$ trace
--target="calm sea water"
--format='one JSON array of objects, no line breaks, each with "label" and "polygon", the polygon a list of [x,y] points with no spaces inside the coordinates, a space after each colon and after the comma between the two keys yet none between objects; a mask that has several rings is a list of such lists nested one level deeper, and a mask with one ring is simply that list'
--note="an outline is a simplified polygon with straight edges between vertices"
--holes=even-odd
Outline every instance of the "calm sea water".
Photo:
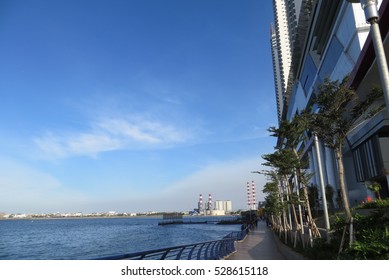
[{"label": "calm sea water", "polygon": [[[16,260],[25,259],[35,260],[44,259],[91,259],[100,257],[147,250],[220,239],[231,232],[240,230],[240,225],[192,224],[158,226],[159,218],[95,218],[93,219],[54,219],[32,220],[0,220],[0,259]],[[198,217],[183,220],[199,221],[206,218]],[[206,220],[215,219],[207,217]]]}]

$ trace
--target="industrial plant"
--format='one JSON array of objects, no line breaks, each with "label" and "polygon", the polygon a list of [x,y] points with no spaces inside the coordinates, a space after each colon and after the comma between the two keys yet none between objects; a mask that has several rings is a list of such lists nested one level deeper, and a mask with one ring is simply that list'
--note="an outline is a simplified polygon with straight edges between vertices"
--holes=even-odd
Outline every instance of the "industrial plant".
[{"label": "industrial plant", "polygon": [[[208,199],[205,203],[202,195],[200,192],[197,207],[194,209],[193,214],[198,215],[209,215],[214,216],[227,215],[233,213],[232,200],[216,200],[214,203],[212,199],[212,194],[208,194]],[[257,210],[258,208],[256,197],[256,190],[254,181],[250,181],[252,182],[247,182],[247,210]]]}]

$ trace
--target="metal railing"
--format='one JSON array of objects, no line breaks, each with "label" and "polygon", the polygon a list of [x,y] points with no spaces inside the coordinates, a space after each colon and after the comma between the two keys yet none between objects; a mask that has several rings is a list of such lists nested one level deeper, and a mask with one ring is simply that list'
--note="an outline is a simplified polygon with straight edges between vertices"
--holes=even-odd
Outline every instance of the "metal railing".
[{"label": "metal railing", "polygon": [[232,238],[237,241],[243,240],[246,236],[250,229],[250,225],[239,231],[232,232],[224,237],[225,238]]},{"label": "metal railing", "polygon": [[128,253],[119,255],[109,256],[98,258],[95,260],[168,260],[215,260],[222,259],[235,251],[235,241],[243,240],[249,230],[246,228],[241,231],[233,232],[224,237],[223,239],[179,246],[165,248],[132,253]]}]

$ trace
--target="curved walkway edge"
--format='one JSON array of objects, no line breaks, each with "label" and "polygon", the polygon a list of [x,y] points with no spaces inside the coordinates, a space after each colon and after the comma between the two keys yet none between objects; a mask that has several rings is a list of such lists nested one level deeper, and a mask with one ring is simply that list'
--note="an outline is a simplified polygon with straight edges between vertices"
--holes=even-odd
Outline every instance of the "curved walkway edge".
[{"label": "curved walkway edge", "polygon": [[257,227],[249,233],[243,241],[236,243],[236,252],[227,257],[226,260],[304,260],[304,257],[300,254],[294,251],[286,245],[282,243],[272,230],[268,228],[264,222],[259,222]]}]

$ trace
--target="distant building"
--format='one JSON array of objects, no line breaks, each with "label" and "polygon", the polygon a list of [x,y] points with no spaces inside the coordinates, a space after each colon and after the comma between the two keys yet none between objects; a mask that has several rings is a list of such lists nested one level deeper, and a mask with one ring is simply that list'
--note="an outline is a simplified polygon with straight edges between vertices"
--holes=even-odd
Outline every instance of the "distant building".
[{"label": "distant building", "polygon": [[270,30],[271,36],[271,45],[273,65],[274,78],[276,94],[278,121],[281,121],[284,110],[285,103],[288,99],[288,88],[293,81],[293,78],[290,73],[292,65],[292,48],[298,48],[295,43],[301,40],[298,36],[298,20],[303,0],[273,0],[274,24],[271,24]]},{"label": "distant building", "polygon": [[208,212],[207,210],[207,215],[216,216],[221,216],[226,215],[226,211],[222,210],[209,210]]},{"label": "distant building", "polygon": [[226,212],[226,213],[231,212],[232,212],[232,204],[231,200],[227,200],[225,201],[221,200],[217,200],[215,203],[215,210],[222,210]]}]

